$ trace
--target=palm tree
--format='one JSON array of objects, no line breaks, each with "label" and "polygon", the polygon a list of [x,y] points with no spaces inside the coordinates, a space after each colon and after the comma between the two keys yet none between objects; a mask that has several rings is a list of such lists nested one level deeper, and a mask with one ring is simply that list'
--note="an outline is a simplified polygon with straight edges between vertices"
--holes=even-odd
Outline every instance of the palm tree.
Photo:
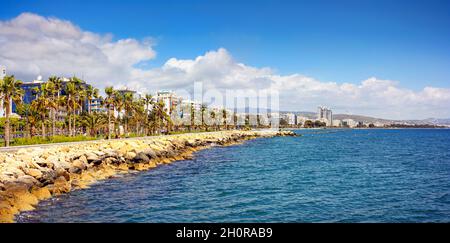
[{"label": "palm tree", "polygon": [[66,85],[65,90],[66,95],[65,99],[65,103],[67,111],[68,125],[68,132],[69,136],[72,136],[72,127],[71,112],[74,112],[76,105],[76,97],[77,90],[74,82],[69,81]]},{"label": "palm tree", "polygon": [[213,122],[213,129],[215,127],[216,123],[216,114],[214,110],[211,110],[210,115]]},{"label": "palm tree", "polygon": [[86,98],[88,101],[88,114],[90,114],[91,113],[92,99],[97,99],[98,97],[99,90],[97,88],[93,88],[93,86],[89,85],[87,85],[85,92]]},{"label": "palm tree", "polygon": [[227,112],[225,108],[223,110],[222,108],[222,112],[223,124],[226,131],[227,129]]},{"label": "palm tree", "polygon": [[134,110],[133,101],[133,94],[129,92],[128,92],[123,95],[124,119],[125,121],[125,126],[124,133],[125,131],[125,136],[128,136],[128,124],[129,118],[131,114]]},{"label": "palm tree", "polygon": [[15,79],[13,75],[11,76],[6,76],[0,80],[0,97],[2,97],[5,114],[5,135],[4,133],[5,146],[8,147],[10,143],[10,126],[11,102],[13,102],[17,105],[21,103],[24,92],[21,88],[22,81]]},{"label": "palm tree", "polygon": [[42,91],[41,92],[41,96],[44,96],[45,99],[47,99],[47,104],[50,109],[50,115],[52,127],[52,136],[54,136],[56,131],[55,130],[55,125],[56,121],[55,117],[56,117],[55,113],[58,106],[57,97],[56,95],[57,91],[55,87],[55,85],[49,78],[49,81],[41,86]]},{"label": "palm tree", "polygon": [[26,121],[25,129],[26,131],[26,136],[29,137],[33,137],[35,128],[37,121],[41,119],[40,118],[39,114],[34,108],[34,107],[29,104],[25,104],[23,103],[17,106],[17,112],[22,118],[25,117]]},{"label": "palm tree", "polygon": [[107,119],[104,115],[104,114],[99,113],[95,112],[94,113],[86,114],[82,116],[81,123],[84,127],[88,128],[90,136],[95,137],[97,133],[98,130],[104,128],[107,124]]},{"label": "palm tree", "polygon": [[194,104],[191,103],[190,108],[190,121],[191,123],[189,127],[189,131],[190,133],[192,128],[193,130],[195,123],[195,113]]},{"label": "palm tree", "polygon": [[146,115],[145,124],[145,132],[147,136],[149,132],[149,108],[150,106],[154,106],[153,98],[150,94],[146,94],[144,98],[143,97],[145,108],[145,117]]},{"label": "palm tree", "polygon": [[[116,91],[114,91],[114,107],[117,111],[118,113],[122,111],[124,108],[124,100],[123,96],[120,92]],[[120,133],[119,135],[120,132],[116,130],[116,137],[119,137]],[[120,127],[120,119],[116,119],[118,120],[118,124]],[[118,118],[120,118],[119,116]]]},{"label": "palm tree", "polygon": [[54,104],[54,106],[52,110],[51,109],[52,115],[52,136],[54,136],[56,132],[56,116],[58,112],[59,114],[59,109],[60,101],[59,103],[60,97],[60,93],[63,85],[62,83],[62,79],[56,76],[52,76],[48,78],[48,83],[51,83],[52,90],[50,91],[51,93],[51,97]]},{"label": "palm tree", "polygon": [[84,86],[85,82],[82,80],[74,76],[70,80],[68,84],[71,83],[74,85],[70,88],[72,89],[71,101],[73,117],[73,128],[72,126],[73,131],[73,135],[76,135],[76,120],[77,110],[79,114],[80,113],[81,113],[84,101],[86,96]]},{"label": "palm tree", "polygon": [[202,128],[203,126],[206,130],[207,132],[208,130],[207,126],[205,126],[205,122],[204,115],[207,110],[207,106],[206,104],[202,104],[201,107],[201,120]]},{"label": "palm tree", "polygon": [[165,107],[165,103],[161,100],[157,102],[154,107],[155,116],[157,123],[157,127],[159,131],[161,130],[162,126],[164,124],[164,120],[167,124],[167,130],[168,132],[168,128],[172,122],[169,115],[167,113]]},{"label": "palm tree", "polygon": [[112,86],[109,86],[105,88],[105,92],[107,96],[105,99],[104,103],[107,109],[108,117],[108,139],[111,139],[111,108],[113,107],[114,103],[114,90]]},{"label": "palm tree", "polygon": [[[45,138],[46,136],[45,123],[45,119],[48,111],[49,103],[49,98],[48,100],[45,94],[41,94],[37,99],[33,100],[31,104],[33,108],[34,109],[40,114],[41,126],[42,137]],[[45,93],[44,88],[42,92],[43,93]]]},{"label": "palm tree", "polygon": [[147,115],[145,107],[145,103],[143,99],[139,99],[134,101],[133,100],[132,107],[133,105],[132,111],[133,109],[133,114],[131,117],[130,121],[134,124],[135,132],[138,135],[140,135],[142,131],[141,130],[141,126],[143,119],[144,121]]}]

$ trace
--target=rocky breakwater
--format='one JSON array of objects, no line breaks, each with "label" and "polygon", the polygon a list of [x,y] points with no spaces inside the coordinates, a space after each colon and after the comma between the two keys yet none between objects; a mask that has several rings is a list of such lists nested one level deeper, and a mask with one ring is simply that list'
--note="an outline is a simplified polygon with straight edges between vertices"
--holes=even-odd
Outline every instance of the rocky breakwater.
[{"label": "rocky breakwater", "polygon": [[35,205],[41,200],[77,189],[82,189],[87,187],[98,180],[109,178],[119,173],[147,170],[172,161],[191,158],[193,152],[212,145],[226,145],[258,137],[291,136],[296,135],[289,131],[226,131],[222,132],[197,133],[118,140],[109,140],[95,141],[78,144],[56,145],[43,148],[37,147],[31,147],[12,152],[0,152],[0,222],[14,222],[14,215],[22,211],[33,210]]}]

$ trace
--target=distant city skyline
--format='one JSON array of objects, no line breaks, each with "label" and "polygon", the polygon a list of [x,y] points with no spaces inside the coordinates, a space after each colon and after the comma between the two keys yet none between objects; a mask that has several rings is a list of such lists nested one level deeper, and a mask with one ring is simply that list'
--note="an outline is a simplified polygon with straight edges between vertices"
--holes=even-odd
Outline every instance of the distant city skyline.
[{"label": "distant city skyline", "polygon": [[450,118],[450,13],[450,2],[446,1],[277,1],[150,1],[136,1],[125,5],[118,1],[79,1],[13,1],[5,0],[0,11],[0,66],[6,67],[6,72],[24,81],[31,81],[41,74],[45,80],[50,75],[85,77],[92,84],[100,88],[110,85],[130,87],[139,91],[155,93],[158,89],[190,89],[195,81],[203,82],[205,88],[230,89],[280,90],[280,109],[290,111],[315,111],[318,105],[326,105],[336,113],[356,114],[391,119]]}]

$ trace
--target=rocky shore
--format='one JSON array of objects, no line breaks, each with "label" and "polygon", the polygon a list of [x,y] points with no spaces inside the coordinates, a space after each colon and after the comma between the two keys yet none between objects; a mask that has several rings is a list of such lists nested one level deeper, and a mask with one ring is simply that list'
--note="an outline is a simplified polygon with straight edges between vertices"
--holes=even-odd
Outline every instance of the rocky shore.
[{"label": "rocky shore", "polygon": [[94,141],[78,144],[56,145],[43,148],[35,147],[23,148],[13,152],[6,152],[0,153],[0,222],[14,222],[14,215],[22,211],[33,210],[39,201],[74,190],[86,188],[97,181],[112,177],[119,173],[126,173],[130,171],[140,171],[149,169],[178,160],[188,159],[192,157],[192,152],[215,145],[227,145],[258,137],[291,136],[296,134],[290,131],[268,131],[231,131],[185,134],[131,139]]}]

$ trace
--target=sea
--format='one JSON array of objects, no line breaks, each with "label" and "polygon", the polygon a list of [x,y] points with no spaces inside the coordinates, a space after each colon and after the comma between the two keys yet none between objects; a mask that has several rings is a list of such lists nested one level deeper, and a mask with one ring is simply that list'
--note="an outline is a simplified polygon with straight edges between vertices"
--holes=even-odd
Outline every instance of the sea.
[{"label": "sea", "polygon": [[302,129],[294,131],[301,136],[289,137],[257,138],[238,145],[221,147],[217,146],[196,152],[192,160],[182,160],[147,171],[127,174],[96,183],[88,189],[76,191],[40,202],[35,210],[18,214],[16,222],[254,222],[450,222],[450,129]]}]

